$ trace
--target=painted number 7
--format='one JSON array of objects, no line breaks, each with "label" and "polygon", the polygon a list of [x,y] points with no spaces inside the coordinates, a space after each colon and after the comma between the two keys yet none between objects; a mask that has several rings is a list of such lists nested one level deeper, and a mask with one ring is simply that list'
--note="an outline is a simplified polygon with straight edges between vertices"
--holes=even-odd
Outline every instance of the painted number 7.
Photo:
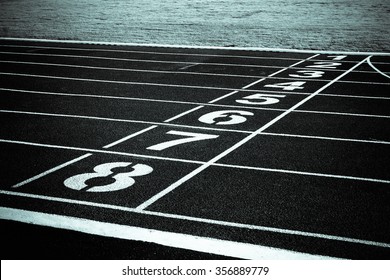
[{"label": "painted number 7", "polygon": [[167,134],[174,135],[182,136],[186,138],[184,138],[167,141],[162,143],[151,146],[146,149],[150,150],[161,151],[174,146],[191,142],[213,139],[214,139],[220,136],[218,135],[206,134],[194,133],[177,131],[171,130],[173,131],[168,131]]}]

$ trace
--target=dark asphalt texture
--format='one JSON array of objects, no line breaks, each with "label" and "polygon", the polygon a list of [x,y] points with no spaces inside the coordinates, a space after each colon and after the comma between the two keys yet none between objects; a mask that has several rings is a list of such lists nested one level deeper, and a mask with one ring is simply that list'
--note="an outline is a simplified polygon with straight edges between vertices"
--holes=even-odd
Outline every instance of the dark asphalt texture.
[{"label": "dark asphalt texture", "polygon": [[[1,148],[0,211],[10,208],[189,235],[252,244],[322,256],[353,259],[390,259],[390,169],[390,78],[390,58],[389,54],[375,55],[352,70],[359,63],[368,58],[368,54],[340,54],[270,51],[105,45],[78,43],[0,40],[0,144]],[[231,259],[227,256],[204,253],[150,243],[102,236],[27,223],[15,217],[15,221],[1,220],[1,225],[8,233],[11,249],[1,250],[3,259]],[[83,180],[88,187],[79,191],[66,187],[65,181],[80,174],[90,174],[98,166],[120,162],[132,163],[128,166],[111,168],[111,174],[119,175],[129,173],[134,180],[128,187],[116,191],[92,192],[122,180],[110,174]],[[178,186],[141,211],[134,210],[142,204],[182,179]],[[200,136],[211,139],[179,143],[175,140]],[[205,169],[187,178],[188,174],[206,165]],[[152,168],[150,173],[141,170],[140,165]]]}]

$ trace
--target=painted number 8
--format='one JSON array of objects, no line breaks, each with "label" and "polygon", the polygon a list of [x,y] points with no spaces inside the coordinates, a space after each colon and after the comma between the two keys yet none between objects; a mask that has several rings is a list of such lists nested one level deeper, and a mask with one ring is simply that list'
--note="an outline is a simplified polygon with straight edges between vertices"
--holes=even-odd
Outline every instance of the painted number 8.
[{"label": "painted number 8", "polygon": [[[127,162],[113,162],[111,163],[107,163],[101,164],[97,166],[92,170],[96,171],[92,173],[85,173],[76,175],[69,178],[64,181],[64,185],[69,188],[75,190],[79,191],[84,190],[88,192],[105,192],[121,190],[127,188],[131,186],[135,183],[134,177],[147,175],[153,171],[153,168],[147,165],[141,164],[132,165],[133,171],[129,172],[115,174],[113,171],[114,168],[122,167],[128,167],[133,163]],[[91,187],[86,184],[86,182],[91,179],[97,178],[101,177],[108,177],[115,180],[110,184],[99,186],[93,186]]]}]

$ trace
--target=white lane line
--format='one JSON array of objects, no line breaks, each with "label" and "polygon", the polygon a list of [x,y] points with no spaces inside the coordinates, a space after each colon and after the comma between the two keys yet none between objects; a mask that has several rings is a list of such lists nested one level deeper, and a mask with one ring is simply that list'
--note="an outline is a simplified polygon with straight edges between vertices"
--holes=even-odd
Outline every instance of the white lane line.
[{"label": "white lane line", "polygon": [[63,229],[74,230],[90,234],[96,234],[102,236],[160,244],[168,247],[184,249],[232,257],[247,259],[265,259],[286,260],[290,259],[299,260],[315,260],[336,259],[331,257],[297,252],[289,250],[245,243],[191,235],[138,227],[115,224],[80,218],[66,216],[55,214],[50,214],[32,211],[0,207],[0,218],[2,219],[58,228]]},{"label": "white lane line", "polygon": [[[270,76],[258,76],[252,75],[219,73],[199,72],[187,72],[183,71],[163,70],[152,70],[144,69],[126,68],[110,67],[94,66],[74,64],[56,63],[30,62],[26,61],[0,60],[0,63],[17,64],[32,65],[49,66],[56,67],[79,68],[84,69],[103,70],[123,72],[130,72],[151,73],[170,74],[181,75],[204,76],[219,77],[242,78],[250,78],[254,79],[272,77]],[[362,81],[348,80],[339,81],[340,83],[359,84],[370,84],[387,85],[390,83],[386,82]],[[311,81],[320,82],[328,82],[332,79],[310,79]],[[275,79],[284,80],[291,80],[291,77],[275,77]],[[296,78],[296,80],[305,80],[305,78]],[[345,70],[333,69],[331,70],[336,71],[343,71]],[[363,72],[367,74],[373,73],[369,71]],[[266,68],[272,68],[269,66],[262,66]],[[298,69],[308,69],[304,68],[296,67]],[[382,74],[388,77],[385,73],[379,72]],[[274,68],[281,68],[276,66],[271,67]],[[364,71],[355,71],[360,73]]]},{"label": "white lane line", "polygon": [[140,135],[155,128],[159,126],[155,125],[152,125],[154,126],[151,126],[139,131],[125,137],[114,142],[104,146],[103,148],[107,149],[124,142],[130,139]]},{"label": "white lane line", "polygon": [[388,115],[378,115],[366,114],[348,113],[336,112],[320,111],[302,110],[297,110],[294,112],[305,113],[321,114],[334,115],[350,116],[357,117],[376,118],[383,118],[385,119],[390,118],[390,116]]},{"label": "white lane line", "polygon": [[[144,82],[132,82],[112,80],[89,79],[87,78],[76,78],[60,76],[43,75],[29,74],[16,73],[4,72],[0,72],[0,75],[17,76],[27,77],[40,78],[52,79],[61,80],[82,81],[84,82],[103,83],[119,84],[128,85],[154,86],[160,87],[177,88],[191,89],[212,90],[218,90],[227,91],[240,90],[235,88],[216,87],[204,86],[194,86],[175,84],[150,83]],[[258,90],[241,90],[239,91],[257,92],[261,92]]]},{"label": "white lane line", "polygon": [[168,123],[181,117],[191,113],[200,109],[204,107],[205,106],[200,106],[193,108],[184,112],[173,117],[164,121],[166,123]]},{"label": "white lane line", "polygon": [[59,170],[65,167],[70,165],[87,158],[88,157],[93,155],[90,153],[89,153],[64,163],[39,174],[21,182],[12,186],[12,188],[17,188],[32,182],[39,179],[43,177]]},{"label": "white lane line", "polygon": [[320,96],[331,97],[342,97],[349,98],[366,99],[384,100],[390,100],[390,97],[382,96],[375,96],[357,95],[342,94],[326,93],[322,93],[324,94],[319,94]]},{"label": "white lane line", "polygon": [[383,76],[390,79],[390,76],[381,71],[376,67],[372,64],[371,60],[371,56],[367,61],[370,66],[371,67],[377,72]]},{"label": "white lane line", "polygon": [[[141,59],[119,58],[93,56],[73,55],[53,54],[31,53],[5,52],[0,52],[0,54],[9,54],[29,56],[42,56],[70,58],[80,58],[85,59],[106,60],[132,62],[138,62],[154,64],[183,64],[187,65],[189,63],[208,66],[221,66],[230,67],[253,68],[259,68],[279,69],[286,66],[263,65],[259,64],[242,64],[202,62],[202,63],[182,61],[159,60]],[[101,69],[108,70],[136,71],[170,73],[197,75],[224,76],[250,77],[252,76],[241,75],[210,73],[188,72],[155,70],[139,69],[115,68],[87,66],[68,64],[43,63],[37,62],[7,61],[3,60],[3,62],[13,63],[30,64],[53,66],[61,66],[81,68]],[[341,72],[346,71],[339,69],[328,69],[328,72]],[[341,81],[339,82],[362,83],[366,83],[362,81]],[[307,67],[293,67],[296,69],[307,70]],[[370,71],[355,71],[361,73],[373,73]],[[313,79],[311,80],[324,81],[329,81],[331,80]],[[346,61],[345,63],[353,64],[353,62]],[[290,79],[281,77],[278,79]],[[258,76],[254,76],[254,78],[259,78]],[[315,61],[323,61],[321,60],[312,60]]]},{"label": "white lane line", "polygon": [[[144,51],[134,50],[115,49],[99,48],[88,48],[66,47],[48,46],[26,45],[4,45],[0,44],[0,47],[11,48],[31,48],[40,50],[44,49],[55,50],[71,50],[88,52],[92,51],[94,52],[123,53],[146,54],[158,55],[173,56],[183,56],[198,57],[237,58],[241,58],[254,60],[258,59],[289,60],[301,60],[298,58],[265,56],[237,55],[217,54],[195,53],[173,52]],[[349,60],[345,62],[357,63],[360,61],[353,60]],[[355,52],[354,54],[367,55],[368,53]],[[322,53],[319,51],[311,51],[311,53]],[[387,64],[389,63],[383,62],[378,62],[378,64]],[[379,55],[381,53],[370,53],[371,55],[375,54]],[[359,72],[370,72],[368,71],[356,71]],[[314,60],[317,61],[326,61],[324,60]],[[382,55],[386,55],[384,52]]]},{"label": "white lane line", "polygon": [[331,174],[311,172],[299,171],[285,169],[267,168],[251,166],[247,166],[231,164],[217,163],[213,163],[212,166],[216,166],[233,168],[251,170],[270,172],[277,173],[291,174],[308,176],[339,179],[367,182],[370,182],[386,184],[390,184],[390,180],[379,179],[375,178],[361,177],[342,175]]},{"label": "white lane line", "polygon": [[[192,63],[186,66],[182,66],[184,67],[179,68],[179,70],[184,70],[197,66],[201,64],[202,63]],[[190,72],[186,72],[184,73],[188,73]]]},{"label": "white lane line", "polygon": [[[0,60],[0,63],[17,64],[32,65],[49,66],[58,67],[77,68],[86,69],[103,70],[129,72],[152,73],[167,74],[184,75],[203,76],[220,77],[243,78],[261,78],[262,76],[230,74],[215,73],[201,72],[193,72],[162,70],[154,70],[131,68],[124,68],[110,67],[94,66],[74,64],[56,63],[31,62],[23,61]],[[317,79],[317,81],[326,81],[328,80],[323,80]],[[190,67],[184,68],[184,67],[179,69],[186,69]],[[288,78],[279,78],[282,79],[290,79]]]},{"label": "white lane line", "polygon": [[[353,180],[358,181],[365,181],[372,182],[389,184],[390,182],[389,180],[380,179],[374,178],[362,177],[358,177],[343,175],[320,173],[300,171],[283,169],[267,168],[260,167],[239,165],[218,163],[212,163],[201,161],[190,160],[178,158],[162,157],[131,153],[106,150],[85,148],[41,143],[27,141],[23,141],[6,139],[0,139],[0,143],[14,144],[48,148],[57,149],[61,149],[75,151],[81,151],[91,153],[95,153],[113,155],[127,156],[144,158],[149,159],[153,159],[167,161],[174,161],[193,164],[202,165],[217,166],[262,171],[292,174],[311,176],[332,178]],[[33,181],[34,180],[28,179],[23,185]],[[376,142],[372,144],[382,144],[384,143]],[[39,175],[38,179],[43,177]],[[59,170],[60,169],[56,169],[52,172]],[[144,209],[138,208],[139,211]],[[17,184],[17,185],[21,186],[21,183]],[[53,173],[51,172],[46,174]],[[64,167],[68,165],[64,165]],[[166,190],[162,191],[165,192]]]},{"label": "white lane line", "polygon": [[0,40],[11,41],[33,42],[50,43],[63,43],[68,45],[71,44],[98,45],[116,46],[137,47],[150,47],[173,48],[189,49],[198,50],[224,50],[253,51],[259,51],[282,52],[287,52],[308,54],[319,53],[317,54],[342,55],[379,55],[390,56],[390,53],[382,52],[369,52],[338,51],[309,50],[290,49],[278,48],[270,48],[248,47],[232,47],[210,46],[179,45],[157,44],[124,43],[122,42],[111,42],[97,41],[75,40],[46,39],[36,38],[38,39],[24,38],[0,37]]},{"label": "white lane line", "polygon": [[361,244],[385,248],[390,248],[390,244],[388,243],[374,241],[361,239],[352,238],[340,236],[309,232],[279,228],[262,226],[231,222],[202,218],[193,217],[189,216],[173,214],[150,211],[144,210],[139,212],[139,213],[152,215],[161,217],[177,219],[198,222],[219,225],[236,228],[242,228],[252,230],[262,231],[275,233],[279,233],[289,235],[293,235],[307,237],[311,237],[328,240],[345,242],[348,243]]},{"label": "white lane line", "polygon": [[202,165],[188,174],[177,181],[162,191],[158,193],[138,206],[136,209],[141,210],[145,209],[160,199],[174,190],[193,177],[200,173],[207,168],[246,143],[252,139],[258,134],[262,132],[287,115],[308,101],[314,97],[319,93],[346,75],[351,72],[365,62],[368,59],[366,58],[339,76],[329,83],[325,85],[312,94],[293,106],[289,109],[263,126],[256,131],[234,145],[222,153],[209,160],[206,164]]},{"label": "white lane line", "polygon": [[[285,109],[281,109],[262,107],[258,107],[239,105],[231,105],[208,103],[197,102],[174,100],[159,99],[149,98],[144,98],[121,96],[115,96],[94,94],[76,93],[53,92],[19,89],[8,88],[0,87],[0,91],[9,91],[13,92],[26,93],[46,95],[61,96],[78,97],[86,97],[107,99],[130,100],[152,102],[195,105],[207,106],[220,107],[243,108],[258,110],[264,110],[285,111]],[[321,93],[317,96],[332,97],[352,98],[361,99],[388,100],[390,100],[390,97],[379,97],[373,96],[338,94],[325,93],[321,94]],[[266,91],[260,90],[263,92],[281,93],[289,95],[311,95],[308,93],[294,93],[278,91]],[[325,112],[328,113],[333,113],[331,112]],[[240,91],[235,91],[236,93]]]},{"label": "white lane line", "polygon": [[[156,126],[163,126],[183,128],[197,129],[215,131],[230,132],[248,134],[253,133],[253,131],[249,131],[229,129],[209,127],[194,126],[184,125],[179,124],[151,122],[132,120],[119,119],[96,117],[90,116],[58,114],[22,111],[0,110],[0,113],[13,114],[22,114],[29,115],[46,116],[62,118],[74,118],[85,119],[114,122],[126,122],[133,123],[146,124]],[[375,140],[355,139],[342,138],[330,137],[322,137],[322,139],[334,139],[340,141],[351,141],[365,143],[387,144],[386,141]],[[293,112],[304,113],[323,114],[336,115],[340,115],[356,117],[362,117],[362,115],[341,113],[329,112],[306,111],[300,110],[296,110]],[[262,132],[260,133],[266,135],[277,135],[281,136],[288,135],[293,137],[297,137],[316,138],[321,136],[296,135],[292,134],[268,133]],[[364,115],[364,117],[385,118],[390,118],[389,116],[371,115]]]},{"label": "white lane line", "polygon": [[183,220],[217,225],[235,228],[245,229],[257,231],[261,231],[306,237],[311,237],[328,240],[345,242],[385,248],[390,248],[390,244],[388,243],[374,241],[340,236],[335,235],[331,235],[313,232],[309,232],[272,227],[261,226],[257,225],[232,222],[203,218],[182,215],[165,213],[143,210],[138,210],[133,208],[115,205],[105,204],[93,202],[78,200],[55,197],[49,197],[51,196],[24,193],[0,190],[0,194],[12,196],[39,199],[49,201],[66,203],[71,204],[95,207],[115,210],[146,215],[152,216],[163,217],[173,219]]},{"label": "white lane line", "polygon": [[63,149],[67,150],[80,151],[90,153],[96,153],[100,154],[115,155],[137,157],[148,159],[155,159],[159,160],[168,161],[188,163],[200,165],[205,163],[203,161],[189,160],[177,158],[163,157],[146,155],[133,153],[121,152],[108,150],[77,147],[59,145],[51,144],[40,143],[27,141],[23,141],[6,139],[0,139],[0,143],[16,144],[21,145],[26,145],[30,146],[50,148],[57,149]]},{"label": "white lane line", "polygon": [[[61,114],[53,113],[31,112],[27,111],[5,110],[0,109],[0,113],[19,114],[45,116],[64,118],[71,118],[80,119],[95,120],[113,122],[135,123],[139,124],[156,125],[171,127],[185,128],[205,130],[216,131],[228,132],[243,133],[245,134],[252,133],[252,131],[238,130],[234,129],[216,128],[211,127],[193,126],[188,125],[176,124],[161,122],[154,122],[134,120],[123,119],[109,118],[99,117],[80,115],[75,115]],[[285,110],[280,110],[283,111]]]},{"label": "white lane line", "polygon": [[389,145],[390,143],[389,141],[374,140],[354,139],[348,138],[328,137],[324,136],[306,135],[289,134],[283,133],[278,133],[262,132],[258,135],[265,135],[285,137],[299,138],[314,139],[327,140],[336,141],[355,142],[359,143],[380,144]]}]

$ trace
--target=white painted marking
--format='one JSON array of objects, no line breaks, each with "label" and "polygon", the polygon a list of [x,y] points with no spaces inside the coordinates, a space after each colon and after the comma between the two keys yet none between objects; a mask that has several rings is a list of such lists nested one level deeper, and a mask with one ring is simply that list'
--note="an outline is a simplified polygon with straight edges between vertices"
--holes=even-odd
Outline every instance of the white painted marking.
[{"label": "white painted marking", "polygon": [[325,93],[323,94],[319,94],[320,96],[339,97],[351,98],[364,99],[385,100],[390,100],[390,97],[382,96],[371,96],[359,95],[339,94]]},{"label": "white painted marking", "polygon": [[[169,56],[180,56],[203,57],[211,57],[234,58],[241,58],[255,60],[259,59],[290,60],[298,60],[297,58],[262,56],[238,55],[216,54],[189,53],[181,53],[167,52],[145,51],[128,50],[118,49],[90,48],[62,47],[50,47],[46,46],[26,45],[1,45],[0,43],[0,47],[25,48],[47,49],[52,50],[52,49],[59,50],[75,50],[83,52],[87,51],[100,52],[128,53],[147,54]],[[332,60],[341,60],[348,56],[327,56],[335,58]],[[369,71],[364,71],[360,70],[355,72],[364,73],[372,73]],[[360,62],[353,60],[348,60],[349,63]],[[370,53],[370,54],[383,55],[387,55],[380,53]],[[356,53],[362,56],[369,53]],[[378,62],[378,64],[388,64],[385,62]],[[51,55],[53,54],[47,53],[42,55]],[[21,53],[26,55],[29,53]],[[319,52],[315,51],[315,53],[321,53]],[[90,57],[95,57],[93,56],[87,56]],[[315,60],[318,61],[323,61],[321,60]]]},{"label": "white painted marking", "polygon": [[[84,155],[69,161],[50,169],[35,176],[21,182],[12,186],[12,188],[17,188],[25,185],[41,178],[59,170],[65,167],[75,163],[93,155],[90,153]],[[6,142],[2,139],[0,139],[1,142]],[[11,143],[13,142],[9,142],[7,143]]]},{"label": "white painted marking", "polygon": [[85,219],[31,211],[0,207],[0,218],[15,221],[70,230],[74,230],[85,233],[131,240],[155,243],[169,247],[185,249],[226,256],[247,259],[276,259],[280,260],[287,259],[301,260],[328,259],[335,259],[330,257],[297,252],[289,250],[238,242],[224,240],[206,237],[195,236],[187,234],[170,232],[152,229],[108,223]]},{"label": "white painted marking", "polygon": [[[51,113],[46,113],[34,112],[22,111],[0,110],[0,113],[20,114],[33,115],[43,116],[60,117],[72,118],[81,119],[87,119],[118,122],[133,123],[145,124],[154,125],[158,125],[172,127],[187,128],[218,131],[244,133],[246,134],[251,133],[251,131],[247,131],[234,129],[218,128],[205,127],[199,126],[194,126],[177,124],[167,123],[161,122],[163,123],[143,121],[134,120],[120,119],[108,118],[88,116],[78,115],[57,114]],[[284,111],[283,109],[279,111]]]},{"label": "white painted marking", "polygon": [[258,134],[262,132],[287,115],[314,97],[319,93],[352,71],[363,63],[368,59],[366,58],[336,78],[331,82],[325,85],[312,94],[293,106],[288,110],[283,113],[266,124],[253,133],[249,135],[222,153],[216,156],[206,163],[207,164],[202,165],[168,187],[138,206],[136,209],[143,210],[151,205],[190,179],[203,171],[213,164],[252,139]]},{"label": "white painted marking", "polygon": [[267,78],[272,77],[296,66],[302,63],[318,56],[318,54],[314,54],[316,55],[310,56],[310,57],[299,61],[291,65],[273,73],[264,78],[262,78],[241,88],[241,90],[236,90],[225,95],[215,99],[209,102],[211,104],[215,103],[219,101],[235,94],[241,91],[244,91],[253,86],[261,82],[266,80]]},{"label": "white painted marking", "polygon": [[[61,67],[75,68],[90,69],[103,70],[114,71],[133,72],[150,73],[169,74],[182,75],[205,76],[220,77],[243,78],[259,78],[263,76],[233,74],[198,72],[172,71],[174,70],[153,70],[147,69],[127,68],[107,67],[97,66],[93,66],[76,64],[54,63],[32,62],[24,61],[0,60],[1,63],[17,64],[34,65],[48,66]],[[149,60],[136,61],[138,62],[161,63],[161,61]],[[281,68],[276,66],[263,66],[266,68]],[[233,65],[235,66],[246,67],[250,66],[237,65]],[[97,59],[108,59],[106,58],[101,58],[97,57]],[[38,55],[28,53],[27,55]],[[280,79],[288,79],[286,78],[280,77]],[[117,58],[111,60],[118,60]],[[6,52],[0,52],[1,54]],[[180,61],[175,63],[181,63]],[[204,65],[208,65],[206,62]],[[254,67],[260,67],[259,65]],[[167,61],[163,63],[168,63]],[[169,63],[174,63],[173,61]],[[179,69],[185,69],[184,68]]]},{"label": "white painted marking", "polygon": [[204,162],[200,161],[182,159],[178,158],[163,157],[146,155],[131,153],[121,152],[106,150],[92,149],[88,148],[76,147],[57,145],[40,143],[25,141],[21,141],[5,139],[0,139],[0,143],[4,143],[24,145],[57,149],[63,149],[77,151],[81,151],[89,153],[95,153],[111,155],[117,155],[135,157],[139,157],[149,159],[155,159],[167,161],[180,162],[198,164],[204,164]]},{"label": "white painted marking", "polygon": [[[27,90],[23,90],[7,88],[0,88],[0,91],[8,91],[22,93],[38,94],[42,95],[57,96],[80,97],[86,97],[104,99],[130,100],[153,102],[166,103],[179,104],[194,105],[207,106],[219,108],[219,107],[226,108],[226,107],[231,108],[244,108],[260,110],[277,111],[285,111],[284,109],[270,108],[261,108],[245,106],[235,105],[231,105],[217,104],[196,102],[173,100],[155,99],[120,96],[115,96],[99,95],[79,93],[71,93],[51,92],[41,91]],[[296,93],[299,95],[308,95],[306,94]],[[232,92],[237,93],[238,91]]]},{"label": "white painted marking", "polygon": [[201,64],[202,63],[192,63],[188,65],[183,67],[179,68],[179,70],[184,70],[197,66]]},{"label": "white painted marking", "polygon": [[264,85],[264,87],[279,88],[283,89],[284,90],[291,91],[299,89],[304,89],[303,85],[307,82],[303,81],[294,81],[292,82],[286,82],[280,83],[268,84]]},{"label": "white painted marking", "polygon": [[[211,166],[220,166],[236,168],[275,172],[314,176],[319,177],[327,177],[352,180],[384,183],[388,184],[390,181],[376,178],[357,177],[340,175],[298,171],[290,170],[256,167],[224,164],[190,160],[176,158],[153,156],[139,154],[120,152],[105,150],[101,150],[85,148],[66,146],[55,145],[32,142],[11,140],[5,139],[0,139],[0,143],[5,143],[49,148],[70,150],[113,155],[117,155],[135,157],[139,157],[149,159],[154,159],[166,161],[173,161],[203,165],[209,164]],[[339,141],[348,141],[368,143],[366,140],[341,139],[325,137],[307,136],[298,135],[297,137],[319,139]],[[28,183],[32,181],[31,179],[23,181],[27,183],[20,183],[14,186],[20,186]],[[372,141],[372,144],[389,144],[381,141]],[[34,176],[38,179],[50,173],[45,172],[40,175]],[[283,134],[273,134],[271,135],[283,136]],[[268,134],[263,132],[257,134]],[[54,171],[59,170],[54,168],[53,167]],[[295,135],[287,135],[293,137]]]},{"label": "white painted marking", "polygon": [[54,42],[68,44],[84,44],[97,45],[120,46],[126,46],[149,47],[177,48],[198,49],[204,49],[227,50],[259,51],[284,52],[303,53],[307,53],[311,54],[316,53],[320,54],[353,55],[390,55],[390,53],[382,52],[356,52],[334,51],[312,50],[303,50],[293,49],[275,48],[243,47],[231,47],[209,46],[178,45],[158,44],[144,44],[134,43],[112,42],[93,41],[77,40],[62,40],[42,39],[20,38],[4,37],[0,37],[1,40],[15,41],[30,42],[49,42],[47,43]]},{"label": "white painted marking", "polygon": [[[252,112],[235,110],[224,110],[222,111],[214,111],[206,114],[202,116],[198,119],[200,122],[207,124],[222,125],[233,125],[243,123],[247,121],[247,118],[243,116],[251,116],[255,115]],[[225,120],[216,120],[221,118]],[[225,119],[228,118],[228,120]]]},{"label": "white painted marking", "polygon": [[[43,177],[61,169],[67,166],[75,163],[88,157],[92,155],[93,154],[89,153],[75,159],[59,165],[28,179],[17,184],[11,187],[16,188],[17,188],[32,182]],[[138,135],[156,127],[158,126],[150,127],[130,135],[112,143],[105,146],[102,148],[110,148],[114,146]]]},{"label": "white painted marking", "polygon": [[155,126],[148,127],[144,129],[127,136],[114,142],[103,147],[104,148],[110,148],[114,146],[124,142],[130,139],[140,135],[144,133],[157,127],[157,125],[153,125]]},{"label": "white painted marking", "polygon": [[193,108],[184,112],[173,117],[169,119],[164,121],[166,123],[172,122],[173,121],[179,118],[191,113],[200,109],[204,107],[205,106],[200,106]]},{"label": "white painted marking", "polygon": [[296,112],[305,113],[322,114],[335,115],[350,116],[357,117],[376,118],[383,118],[385,119],[390,118],[390,116],[386,115],[378,115],[366,114],[348,113],[336,112],[318,111],[300,110],[296,110]]},{"label": "white painted marking", "polygon": [[[130,162],[110,162],[108,163],[100,164],[93,169],[94,172],[90,173],[77,174],[68,178],[64,181],[64,185],[69,188],[75,190],[80,191],[84,190],[88,192],[109,192],[121,190],[131,187],[136,182],[133,177],[143,176],[150,174],[153,170],[153,168],[147,165],[143,164],[136,164],[132,166],[130,165],[134,164]],[[92,186],[90,187],[86,182],[91,179],[98,178],[101,177],[108,177],[114,179],[114,182],[104,185]],[[115,174],[112,170],[119,167],[128,167],[130,166],[133,170],[129,172]]]},{"label": "white painted marking", "polygon": [[309,65],[305,67],[310,68],[327,69],[336,69],[337,67],[342,65],[342,63],[332,62],[325,61],[321,61],[319,62],[314,62],[313,65]]},{"label": "white painted marking", "polygon": [[373,140],[354,139],[348,138],[327,137],[323,136],[303,135],[290,134],[278,133],[262,132],[258,135],[267,135],[276,136],[287,137],[302,138],[313,139],[328,140],[337,141],[354,142],[361,143],[380,144],[389,145],[390,143],[389,141]]},{"label": "white painted marking", "polygon": [[[51,49],[60,50],[73,50],[82,51],[105,52],[124,53],[147,54],[157,55],[174,56],[180,56],[203,57],[211,57],[234,58],[241,58],[254,60],[259,59],[263,59],[286,60],[291,60],[295,61],[300,59],[295,58],[271,56],[261,56],[239,55],[229,55],[225,53],[217,54],[190,53],[178,52],[166,52],[148,51],[142,50],[144,51],[132,50],[117,49],[97,48],[89,48],[83,47],[85,48],[69,47],[55,47],[31,45],[1,45],[0,43],[0,47],[25,48],[46,49],[53,50]],[[353,60],[349,62],[354,62]]]},{"label": "white painted marking", "polygon": [[376,67],[372,64],[371,60],[371,56],[367,61],[367,62],[370,66],[372,68],[377,72],[383,76],[390,79],[390,76],[381,71]]},{"label": "white painted marking", "polygon": [[[234,90],[231,92],[227,94],[217,98],[207,103],[211,104],[216,103],[216,102],[228,97],[239,92],[239,91],[243,91],[248,90],[248,88],[253,86],[265,80],[267,78],[261,78],[247,85],[246,85],[239,90]],[[272,77],[299,64],[318,56],[318,54],[317,54],[303,60],[297,62],[293,64],[267,76],[268,77]],[[165,122],[169,122],[171,121],[179,118],[185,115],[195,111],[202,108],[202,106],[195,108],[175,117],[168,120]]]},{"label": "white painted marking", "polygon": [[289,74],[289,77],[298,78],[307,78],[315,80],[317,78],[321,78],[326,73],[322,71],[300,70],[298,70],[297,73],[302,73],[302,75],[296,74]]},{"label": "white painted marking", "polygon": [[271,172],[277,173],[292,174],[309,176],[318,177],[331,178],[357,181],[370,182],[386,184],[390,184],[390,180],[379,179],[375,178],[359,177],[353,176],[341,175],[321,173],[311,172],[299,171],[284,169],[269,168],[250,166],[246,166],[230,164],[216,163],[211,164],[214,166],[228,167],[233,168],[252,170]]},{"label": "white painted marking", "polygon": [[[236,102],[240,104],[253,105],[270,105],[275,104],[280,102],[279,98],[283,98],[287,95],[264,94],[261,94],[257,93],[247,96],[243,97],[243,99],[237,99]],[[263,100],[261,101],[252,101],[254,100]]]},{"label": "white painted marking", "polygon": [[[4,54],[13,54],[29,56],[50,56],[54,57],[75,58],[80,58],[100,60],[124,61],[129,62],[155,63],[162,64],[183,64],[187,65],[189,63],[196,64],[197,62],[182,61],[160,60],[143,59],[121,58],[104,57],[98,56],[72,55],[56,54],[52,54],[30,53],[6,52],[0,52]],[[205,62],[201,65],[219,66],[238,67],[248,68],[246,67],[257,68],[264,68],[277,69],[281,66],[265,65],[251,64],[217,63]],[[27,64],[29,62],[22,62]],[[33,64],[39,64],[35,63],[31,62]],[[182,71],[177,73],[183,73]],[[191,71],[187,73],[192,73]]]},{"label": "white painted marking", "polygon": [[292,235],[307,237],[312,237],[322,239],[345,242],[386,248],[390,248],[390,244],[381,242],[337,236],[318,233],[293,230],[272,227],[268,227],[255,225],[231,222],[202,218],[173,214],[141,210],[141,211],[132,208],[121,206],[85,201],[40,195],[25,193],[13,192],[0,190],[0,194],[19,197],[24,197],[72,204],[89,206],[93,207],[117,210],[127,212],[136,213],[153,216],[182,220],[212,224],[236,228],[240,228],[258,231],[262,231]]},{"label": "white painted marking", "polygon": [[159,212],[147,211],[144,210],[139,213],[146,214],[168,218],[192,221],[197,222],[206,223],[238,228],[245,228],[245,229],[262,231],[292,235],[307,237],[311,237],[328,240],[345,242],[350,243],[361,244],[385,248],[390,248],[390,244],[388,243],[352,238],[340,236],[330,235],[318,233],[308,232],[271,227],[245,224],[240,223],[228,222],[210,219],[200,218],[188,216],[173,214]]},{"label": "white painted marking", "polygon": [[[37,94],[48,95],[61,96],[78,97],[105,98],[109,99],[130,100],[153,102],[169,103],[182,104],[197,105],[219,107],[243,108],[261,110],[265,110],[286,111],[282,109],[266,108],[261,108],[245,106],[231,105],[218,104],[195,102],[191,102],[175,100],[154,99],[119,96],[98,95],[86,94],[54,92],[40,91],[30,90],[26,90],[7,88],[0,88],[0,91],[10,91],[15,92]],[[333,97],[339,97],[352,98],[363,99],[386,100],[390,100],[390,97],[380,96],[373,96],[357,95],[343,94],[321,93],[320,92],[319,96]],[[260,91],[266,93],[281,93],[291,95],[310,95],[309,93],[295,92],[282,92],[262,90],[253,90],[254,93]],[[233,93],[239,92],[238,90]]]},{"label": "white painted marking", "polygon": [[[227,91],[238,90],[233,88],[216,87],[200,86],[193,86],[174,84],[151,83],[139,82],[131,82],[112,80],[102,80],[96,79],[80,78],[57,76],[44,75],[28,74],[14,73],[4,72],[0,72],[0,75],[19,76],[27,77],[42,78],[50,79],[65,80],[81,81],[99,83],[104,83],[121,84],[130,85],[153,86],[161,87],[176,88],[192,89],[213,90],[222,90]],[[257,91],[255,90],[247,90],[250,91]]]},{"label": "white painted marking", "polygon": [[[237,90],[233,91],[227,94],[212,100],[207,104],[213,104],[221,100],[226,98],[239,92],[240,92],[240,90]],[[225,107],[227,105],[221,105]]]},{"label": "white painted marking", "polygon": [[[106,67],[96,66],[81,65],[60,63],[50,63],[34,62],[22,61],[0,60],[1,63],[17,64],[34,65],[48,66],[61,67],[76,68],[89,69],[100,70],[117,71],[132,72],[151,73],[170,74],[181,75],[206,76],[217,77],[244,78],[257,78],[265,79],[272,76],[261,76],[233,74],[210,73],[206,72],[191,72],[177,71],[155,70],[125,68]],[[339,83],[360,84],[383,84],[387,85],[389,83],[383,82],[361,81],[348,80],[344,80]],[[326,65],[322,67],[316,67],[322,69],[333,69],[333,71],[344,71],[334,68],[328,68],[331,67]],[[328,82],[332,80],[329,79],[314,79],[313,77],[312,81]],[[276,66],[259,66],[252,66],[254,67],[273,68],[281,68]],[[294,75],[298,78],[302,79],[311,78],[310,76],[302,76]],[[284,80],[291,80],[287,77],[275,77],[275,79]],[[233,66],[247,67],[251,67],[251,65],[235,65]],[[148,61],[146,62],[161,63],[161,61]],[[306,66],[315,68],[317,68],[313,66]],[[33,54],[25,54],[28,55],[35,55]],[[367,73],[373,73],[368,71],[367,71]],[[296,68],[299,69],[305,69],[303,68]],[[203,64],[207,66],[207,63]],[[387,75],[385,74],[381,72],[381,74]],[[289,76],[294,76],[290,74]]]},{"label": "white painted marking", "polygon": [[197,141],[209,140],[214,139],[219,137],[219,135],[203,134],[198,133],[194,133],[179,131],[168,131],[167,134],[174,135],[183,136],[186,138],[171,140],[151,146],[146,149],[150,150],[161,151],[171,147]]},{"label": "white painted marking", "polygon": [[342,55],[337,55],[339,56],[335,55],[337,56],[332,55],[334,56],[327,56],[330,58],[334,58],[331,60],[342,60],[348,56]]}]

